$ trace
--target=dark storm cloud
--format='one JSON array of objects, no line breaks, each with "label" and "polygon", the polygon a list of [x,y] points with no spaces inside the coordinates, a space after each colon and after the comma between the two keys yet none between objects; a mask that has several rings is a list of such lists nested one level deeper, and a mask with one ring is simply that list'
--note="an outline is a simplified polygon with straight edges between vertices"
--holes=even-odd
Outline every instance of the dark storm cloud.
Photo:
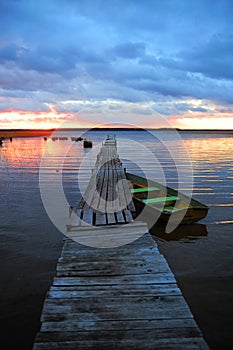
[{"label": "dark storm cloud", "polygon": [[123,0],[102,1],[78,0],[60,0],[32,1],[0,0],[1,39],[0,44],[0,88],[7,90],[40,92],[41,96],[47,96],[48,92],[54,94],[54,101],[58,99],[80,99],[84,98],[97,99],[114,98],[129,101],[153,100],[161,96],[176,98],[188,97],[226,101],[233,104],[233,27],[232,22],[233,4],[231,0],[192,1],[180,0],[151,1]]}]

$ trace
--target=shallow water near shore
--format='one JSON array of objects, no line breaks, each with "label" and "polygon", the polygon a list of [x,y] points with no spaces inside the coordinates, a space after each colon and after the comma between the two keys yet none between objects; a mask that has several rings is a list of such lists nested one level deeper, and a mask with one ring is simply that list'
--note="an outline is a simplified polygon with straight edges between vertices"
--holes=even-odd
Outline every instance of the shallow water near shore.
[{"label": "shallow water near shore", "polygon": [[[208,216],[197,224],[187,225],[176,228],[171,234],[165,234],[163,226],[156,224],[152,232],[161,252],[166,258],[205,338],[211,349],[231,349],[233,337],[231,333],[233,317],[233,217],[232,213],[233,201],[233,136],[229,134],[200,134],[182,131],[178,136],[166,131],[157,131],[151,134],[145,131],[115,130],[119,155],[128,172],[146,175],[163,182],[188,194],[193,188],[193,196],[210,207]],[[35,138],[15,138],[12,142],[5,140],[0,150],[0,187],[1,191],[0,214],[1,284],[1,327],[3,335],[7,340],[6,349],[12,349],[12,344],[19,342],[25,350],[31,349],[36,332],[39,330],[41,309],[45,295],[52,281],[63,244],[63,236],[50,220],[44,208],[40,194],[39,172],[42,154],[46,150],[47,163],[42,170],[46,175],[48,193],[60,178],[68,205],[75,205],[81,197],[80,191],[88,182],[98,149],[106,137],[108,131],[90,131],[84,136],[93,141],[94,150],[84,149],[81,142],[72,142],[71,136],[80,136],[80,131],[59,131],[56,139],[39,137]],[[68,211],[64,213],[64,221],[68,215]]]}]

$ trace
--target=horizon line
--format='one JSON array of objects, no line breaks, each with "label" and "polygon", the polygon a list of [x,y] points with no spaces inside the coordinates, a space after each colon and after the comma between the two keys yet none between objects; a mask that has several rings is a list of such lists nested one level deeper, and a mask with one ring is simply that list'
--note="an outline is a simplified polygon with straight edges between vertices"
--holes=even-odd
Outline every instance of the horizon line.
[{"label": "horizon line", "polygon": [[35,132],[44,131],[48,132],[61,131],[86,130],[167,130],[188,131],[202,131],[229,132],[233,132],[233,129],[192,129],[188,128],[188,129],[184,128],[184,129],[180,128],[166,127],[155,128],[151,127],[124,127],[118,126],[120,127],[92,127],[94,128],[86,127],[81,127],[61,128],[20,128],[0,129],[0,132],[14,132],[31,131]]}]

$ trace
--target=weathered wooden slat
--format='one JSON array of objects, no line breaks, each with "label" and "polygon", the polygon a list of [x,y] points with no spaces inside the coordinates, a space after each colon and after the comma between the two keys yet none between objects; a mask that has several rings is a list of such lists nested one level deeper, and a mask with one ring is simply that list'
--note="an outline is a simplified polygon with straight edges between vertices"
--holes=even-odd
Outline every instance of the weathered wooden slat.
[{"label": "weathered wooden slat", "polygon": [[100,194],[100,198],[98,206],[98,210],[102,212],[106,213],[106,203],[107,199],[108,183],[108,172],[106,168],[104,172],[104,177],[102,189]]},{"label": "weathered wooden slat", "polygon": [[[181,319],[177,321],[168,319],[162,320],[161,319],[155,320],[125,320],[113,321],[115,320],[107,321],[97,321],[83,322],[78,320],[72,320],[56,322],[44,322],[42,330],[44,333],[39,335],[37,339],[39,341],[49,341],[49,342],[58,340],[63,341],[67,339],[74,339],[75,335],[70,334],[67,332],[75,332],[77,335],[77,329],[83,329],[83,331],[98,331],[105,330],[105,332],[112,332],[130,330],[145,331],[149,330],[153,330],[154,338],[158,332],[164,333],[165,338],[168,331],[170,336],[172,335],[178,338],[180,336],[190,336],[200,337],[200,331],[192,319]],[[54,334],[47,334],[52,332]]]},{"label": "weathered wooden slat", "polygon": [[152,340],[148,342],[144,340],[132,339],[119,339],[116,335],[116,338],[109,341],[96,341],[91,339],[85,342],[79,341],[68,341],[64,342],[48,343],[36,343],[33,350],[78,350],[89,350],[87,349],[104,350],[114,349],[123,350],[142,350],[140,349],[149,350],[153,350],[157,349],[162,350],[205,350],[207,349],[205,345],[203,345],[203,340],[199,338],[186,339],[182,339],[178,340],[177,338],[168,339],[169,343],[164,341],[164,343],[160,340]]},{"label": "weathered wooden slat", "polygon": [[122,187],[124,191],[125,199],[128,207],[130,211],[135,212],[135,207],[134,205],[131,190],[130,192],[129,182],[126,178],[125,172],[124,172],[122,168],[121,170],[118,174],[119,181],[121,181]]},{"label": "weathered wooden slat", "polygon": [[[139,251],[146,254],[150,252],[151,250],[151,253],[155,252],[159,252],[157,247],[148,244],[148,246],[144,243],[142,241],[140,248],[140,244],[136,244],[132,245],[130,243],[122,246],[106,248],[105,250],[106,254],[110,254],[114,255],[124,253],[134,254],[139,253]],[[70,240],[74,243],[67,243],[68,239],[65,243],[65,248],[68,247],[65,250],[64,254],[78,254],[77,249],[81,255],[82,251],[86,251],[87,255],[90,251],[90,254],[100,254],[101,257],[101,250],[103,249],[92,247],[88,247],[84,245],[77,242]],[[83,230],[83,226],[81,229],[82,229],[83,234],[90,232],[87,230]]]},{"label": "weathered wooden slat", "polygon": [[114,214],[115,213],[107,213],[107,224],[112,225],[112,224],[116,224],[116,218]]},{"label": "weathered wooden slat", "polygon": [[144,274],[151,273],[157,274],[158,273],[165,273],[170,272],[169,268],[161,262],[155,265],[154,261],[150,261],[150,259],[146,259],[144,260],[140,259],[133,261],[117,260],[115,259],[110,261],[106,264],[106,261],[98,262],[100,261],[78,262],[58,262],[57,268],[58,276],[62,275],[65,276],[78,276],[85,275],[91,276],[96,275],[96,276],[105,274],[106,275],[120,275],[125,273],[125,269],[127,268],[127,273],[132,274],[140,269],[140,272]]},{"label": "weathered wooden slat", "polygon": [[102,190],[104,178],[104,172],[99,170],[96,175],[96,186],[95,191],[94,191],[92,200],[91,204],[93,208],[93,210],[97,210],[99,206],[100,197]]},{"label": "weathered wooden slat", "polygon": [[127,284],[124,285],[123,289],[121,285],[112,285],[111,287],[107,285],[93,286],[95,285],[89,286],[51,286],[50,290],[47,295],[47,298],[74,298],[79,296],[82,297],[92,298],[98,296],[112,296],[116,297],[129,296],[141,296],[139,295],[148,296],[159,296],[168,295],[166,296],[182,295],[181,291],[175,283],[163,284],[155,283],[157,284],[153,284],[141,285],[139,283],[135,289],[135,285]]},{"label": "weathered wooden slat", "polygon": [[[59,299],[45,299],[41,321],[55,321],[72,319],[77,318],[82,321],[101,320],[115,320],[119,319],[123,320],[142,319],[150,319],[185,318],[190,318],[191,316],[190,311],[182,296],[165,296],[161,297],[147,296],[133,297],[130,296],[121,298],[107,297],[102,302],[102,298],[97,297],[87,303],[87,298]],[[171,303],[174,307],[170,307]]]},{"label": "weathered wooden slat", "polygon": [[[116,264],[118,264],[120,260],[122,262],[124,258],[133,260],[137,259],[137,253],[141,257],[150,255],[154,255],[155,260],[160,254],[157,248],[149,248],[145,247],[142,251],[137,247],[139,246],[135,246],[130,249],[120,249],[119,246],[115,252],[113,249],[107,248],[105,250],[105,254],[101,254],[101,252],[97,249],[92,249],[94,250],[89,249],[85,251],[84,249],[78,248],[70,245],[65,249],[63,250],[62,257],[59,261],[80,261],[87,262],[96,260],[101,261],[115,261]],[[161,257],[165,265],[167,265],[167,263],[163,257]]]},{"label": "weathered wooden slat", "polygon": [[117,223],[121,224],[126,223],[125,218],[122,212],[123,211],[119,211],[115,213],[117,214],[116,215]]},{"label": "weathered wooden slat", "polygon": [[[81,264],[87,264],[98,263],[102,264],[108,262],[108,264],[113,264],[117,265],[117,269],[119,264],[126,266],[129,264],[138,264],[138,268],[140,268],[140,264],[144,264],[148,263],[153,266],[162,265],[169,269],[168,265],[164,259],[164,258],[159,259],[160,255],[159,251],[155,249],[154,250],[150,249],[143,249],[140,255],[137,257],[138,250],[119,250],[118,248],[115,253],[112,249],[106,252],[106,255],[103,256],[99,250],[89,250],[86,252],[82,250],[78,251],[78,252],[73,249],[71,253],[68,248],[63,250],[62,257],[58,261],[58,265],[67,263],[76,265]],[[158,259],[155,265],[154,259]]]},{"label": "weathered wooden slat", "polygon": [[96,211],[96,215],[95,224],[96,226],[100,225],[102,226],[107,224],[107,221],[106,214],[98,211],[97,213]]},{"label": "weathered wooden slat", "polygon": [[[147,225],[144,223],[134,221],[134,222],[123,225],[104,227],[81,227],[83,228],[78,227],[79,230],[83,232],[87,231],[90,232],[94,231],[107,232],[113,232],[116,234],[120,232],[125,232],[125,234],[128,234],[136,232],[135,231],[140,233],[141,235],[130,243],[121,247],[116,248],[119,249],[133,249],[138,246],[138,247],[143,248],[152,248],[152,249],[156,247],[155,243],[151,236],[147,232],[143,234],[147,229]],[[76,249],[89,249],[86,247],[71,239],[67,239],[65,243],[67,245],[73,246]],[[76,232],[77,230],[77,226],[70,230],[72,231],[70,232]],[[115,246],[114,248],[109,248],[109,250],[112,249],[116,250]],[[91,250],[95,249],[99,249],[97,248],[90,248]]]},{"label": "weathered wooden slat", "polygon": [[132,222],[133,220],[132,214],[131,213],[128,209],[124,209],[123,212],[123,213],[125,217],[126,222]]},{"label": "weathered wooden slat", "polygon": [[[137,239],[144,234],[145,230],[145,224],[132,223],[130,226],[130,224],[122,226],[117,225],[96,227],[91,227],[87,235],[85,230],[80,229],[70,228],[68,233],[68,237],[85,245],[90,246],[97,246],[103,248],[113,247],[117,247],[131,242]],[[96,213],[96,226],[98,222],[98,213]]]},{"label": "weathered wooden slat", "polygon": [[[86,346],[91,349],[91,343],[94,349],[98,346],[102,345],[104,349],[108,348],[105,346],[113,346],[114,349],[140,349],[139,346],[143,349],[180,349],[178,348],[185,349],[184,345],[189,349],[201,349],[206,350],[207,347],[201,338],[200,333],[197,328],[193,327],[182,326],[174,328],[175,327],[166,327],[164,322],[165,328],[144,328],[120,330],[114,331],[113,326],[117,323],[113,321],[112,327],[104,331],[99,330],[95,330],[81,333],[73,331],[56,334],[58,332],[45,332],[37,337],[38,344],[46,343],[49,350],[51,346],[65,346],[65,350],[71,348],[66,346],[75,346],[76,344],[78,350],[80,345],[82,349]],[[108,322],[110,326],[112,322]],[[155,324],[153,321],[151,325]],[[76,349],[73,347],[70,349]]]},{"label": "weathered wooden slat", "polygon": [[157,273],[156,275],[152,274],[139,274],[138,275],[136,271],[134,275],[127,275],[127,273],[123,275],[119,276],[111,276],[111,278],[108,276],[99,276],[97,277],[91,276],[87,278],[85,276],[73,277],[55,277],[53,283],[55,286],[84,285],[110,285],[108,286],[119,284],[123,285],[128,284],[132,284],[136,285],[139,284],[172,283],[176,282],[174,277],[172,273]]}]

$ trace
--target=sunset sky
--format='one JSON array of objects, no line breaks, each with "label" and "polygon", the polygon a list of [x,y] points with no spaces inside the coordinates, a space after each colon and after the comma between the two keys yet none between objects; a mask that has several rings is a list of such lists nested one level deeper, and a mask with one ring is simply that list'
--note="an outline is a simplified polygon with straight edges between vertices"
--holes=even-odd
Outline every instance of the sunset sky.
[{"label": "sunset sky", "polygon": [[145,127],[170,127],[205,129],[233,129],[233,0],[225,0],[76,0],[0,0],[0,129],[19,128],[85,127],[116,123]]}]

